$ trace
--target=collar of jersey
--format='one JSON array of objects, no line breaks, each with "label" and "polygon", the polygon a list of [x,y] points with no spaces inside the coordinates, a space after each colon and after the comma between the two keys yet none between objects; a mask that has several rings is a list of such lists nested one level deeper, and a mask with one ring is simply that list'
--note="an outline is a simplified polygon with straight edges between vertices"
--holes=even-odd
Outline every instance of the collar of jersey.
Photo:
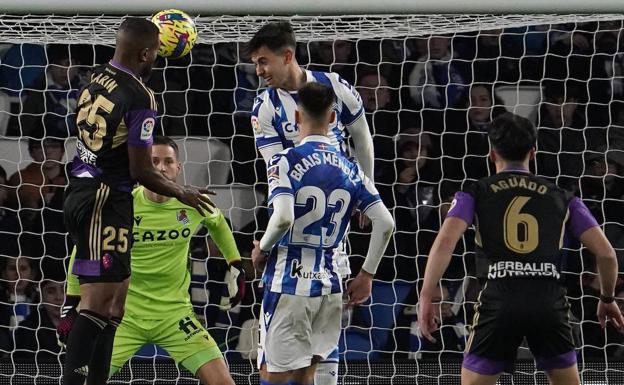
[{"label": "collar of jersey", "polygon": [[169,198],[167,201],[163,202],[155,202],[149,199],[145,194],[145,188],[144,186],[140,186],[137,188],[141,190],[138,191],[138,195],[140,195],[140,197],[141,201],[148,205],[158,206],[161,207],[170,204],[174,198]]},{"label": "collar of jersey", "polygon": [[511,168],[507,168],[503,170],[501,171],[503,172],[519,172],[530,173],[530,171],[528,169],[516,167],[509,167]]},{"label": "collar of jersey", "polygon": [[134,74],[132,70],[126,67],[119,63],[114,61],[111,59],[109,62],[110,65],[120,70],[125,72],[134,77],[139,77],[135,74]]},{"label": "collar of jersey", "polygon": [[307,136],[301,140],[301,144],[311,142],[320,142],[328,144],[331,144],[330,140],[328,137],[321,135],[309,135]]}]

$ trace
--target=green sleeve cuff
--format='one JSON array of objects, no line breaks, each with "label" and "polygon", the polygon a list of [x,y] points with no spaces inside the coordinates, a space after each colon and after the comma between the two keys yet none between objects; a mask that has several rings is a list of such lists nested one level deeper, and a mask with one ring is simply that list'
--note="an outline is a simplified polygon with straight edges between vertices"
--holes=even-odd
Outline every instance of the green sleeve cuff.
[{"label": "green sleeve cuff", "polygon": [[222,253],[228,264],[241,258],[238,250],[231,230],[221,211],[217,212],[219,213],[203,223],[209,231],[212,239]]}]

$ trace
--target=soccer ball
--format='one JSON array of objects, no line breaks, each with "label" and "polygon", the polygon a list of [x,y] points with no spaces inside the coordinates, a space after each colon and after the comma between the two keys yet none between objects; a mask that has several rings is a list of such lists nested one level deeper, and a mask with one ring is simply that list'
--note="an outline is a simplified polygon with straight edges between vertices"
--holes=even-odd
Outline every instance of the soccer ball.
[{"label": "soccer ball", "polygon": [[160,43],[158,55],[167,58],[179,58],[188,54],[196,42],[197,36],[197,30],[194,22],[188,14],[179,10],[173,9],[168,9],[156,13],[150,20],[157,25],[160,31]]}]

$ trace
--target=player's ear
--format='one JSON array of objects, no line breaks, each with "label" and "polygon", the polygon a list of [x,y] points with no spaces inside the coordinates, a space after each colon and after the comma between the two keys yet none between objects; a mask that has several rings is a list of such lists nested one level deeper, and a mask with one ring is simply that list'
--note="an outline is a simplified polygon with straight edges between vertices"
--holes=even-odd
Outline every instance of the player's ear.
[{"label": "player's ear", "polygon": [[293,61],[294,57],[294,52],[291,48],[287,48],[284,50],[284,54],[285,64],[289,64]]},{"label": "player's ear", "polygon": [[489,155],[490,158],[493,163],[496,163],[497,159],[497,155],[494,149],[491,149]]},{"label": "player's ear", "polygon": [[329,121],[330,124],[335,121],[336,117],[336,112],[332,108]]},{"label": "player's ear", "polygon": [[149,59],[149,48],[145,47],[147,48],[142,48],[139,52],[139,62],[144,63],[142,62],[147,62]]},{"label": "player's ear", "polygon": [[301,117],[300,112],[297,108],[297,110],[295,110],[295,118],[296,124],[300,125],[301,123]]},{"label": "player's ear", "polygon": [[535,147],[532,147],[530,151],[529,152],[529,160],[533,160],[535,159],[535,155],[536,151]]}]

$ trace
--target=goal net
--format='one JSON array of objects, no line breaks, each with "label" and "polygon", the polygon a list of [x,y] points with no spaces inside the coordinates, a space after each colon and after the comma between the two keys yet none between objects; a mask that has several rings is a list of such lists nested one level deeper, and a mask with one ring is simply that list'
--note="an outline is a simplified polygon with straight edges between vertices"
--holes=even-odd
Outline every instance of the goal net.
[{"label": "goal net", "polygon": [[[158,60],[148,85],[156,91],[161,121],[157,133],[173,136],[178,143],[184,170],[180,182],[213,187],[218,193],[215,199],[230,221],[240,250],[247,263],[254,238],[258,239],[267,222],[265,165],[256,152],[249,118],[254,98],[264,87],[241,47],[264,22],[286,18],[292,23],[298,40],[297,59],[306,69],[337,72],[360,92],[375,146],[375,181],[396,222],[396,229],[374,283],[370,302],[344,312],[340,348],[340,384],[459,384],[459,370],[479,286],[474,274],[474,233],[469,231],[457,247],[439,293],[442,325],[435,344],[425,341],[420,334],[416,309],[418,283],[422,280],[427,255],[454,194],[466,183],[493,172],[486,133],[493,118],[506,111],[529,118],[538,128],[537,160],[532,169],[581,197],[601,224],[624,266],[624,54],[623,15],[602,14],[584,15],[430,15],[256,16],[196,17],[200,40],[189,56],[178,60]],[[0,167],[0,289],[0,383],[60,383],[62,355],[55,342],[54,327],[60,309],[69,246],[62,219],[62,192],[66,182],[63,169],[75,150],[73,115],[77,93],[94,65],[107,62],[112,56],[115,32],[122,17],[107,15],[12,15],[0,15]],[[255,367],[257,322],[261,295],[257,277],[249,276],[248,296],[241,305],[229,312],[220,312],[216,306],[225,270],[223,259],[210,240],[198,235],[194,238],[190,266],[192,273],[191,295],[195,310],[223,351],[237,384],[258,384]],[[584,384],[619,383],[624,376],[624,337],[611,327],[601,330],[595,315],[599,291],[594,258],[571,237],[565,237],[563,284],[567,287],[571,319]],[[150,345],[142,349],[123,370],[112,378],[111,383],[197,383],[191,374],[173,364],[164,350]],[[500,378],[503,384],[546,384],[544,375],[536,371],[526,344],[518,350],[517,374]],[[357,272],[363,262],[370,230],[353,223],[349,238],[352,271]],[[617,296],[624,307],[624,289],[619,280]]]}]

